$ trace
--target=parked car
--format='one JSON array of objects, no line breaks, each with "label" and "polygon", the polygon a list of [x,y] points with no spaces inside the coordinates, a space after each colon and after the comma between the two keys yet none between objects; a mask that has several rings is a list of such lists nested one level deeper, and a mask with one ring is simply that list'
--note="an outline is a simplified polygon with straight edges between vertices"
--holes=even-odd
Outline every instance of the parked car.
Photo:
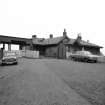
[{"label": "parked car", "polygon": [[101,56],[95,55],[94,55],[88,51],[78,51],[75,53],[70,55],[70,58],[75,61],[89,62],[93,62],[95,63],[99,60],[97,59]]},{"label": "parked car", "polygon": [[1,63],[2,65],[9,64],[17,64],[18,62],[18,60],[15,53],[13,52],[8,52],[4,54],[2,60],[1,58]]}]

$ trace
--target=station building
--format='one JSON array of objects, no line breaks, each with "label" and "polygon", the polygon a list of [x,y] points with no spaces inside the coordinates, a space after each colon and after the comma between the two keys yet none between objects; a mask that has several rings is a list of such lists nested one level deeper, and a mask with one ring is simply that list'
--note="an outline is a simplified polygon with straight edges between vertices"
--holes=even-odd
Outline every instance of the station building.
[{"label": "station building", "polygon": [[3,48],[5,48],[5,44],[8,44],[8,50],[11,50],[11,44],[18,44],[19,46],[19,50],[32,50],[39,51],[40,56],[48,57],[52,57],[57,58],[64,59],[66,58],[66,54],[67,52],[70,53],[75,53],[76,51],[87,50],[85,51],[90,51],[92,54],[101,55],[100,49],[104,47],[88,42],[90,41],[86,41],[82,40],[82,36],[79,34],[78,34],[76,39],[69,38],[65,29],[64,30],[63,35],[60,37],[54,37],[52,36],[54,35],[50,34],[49,38],[45,39],[46,38],[38,38],[37,35],[32,35],[32,38],[28,39],[29,38],[25,38],[13,37],[0,35],[0,43],[4,44],[3,45]]}]

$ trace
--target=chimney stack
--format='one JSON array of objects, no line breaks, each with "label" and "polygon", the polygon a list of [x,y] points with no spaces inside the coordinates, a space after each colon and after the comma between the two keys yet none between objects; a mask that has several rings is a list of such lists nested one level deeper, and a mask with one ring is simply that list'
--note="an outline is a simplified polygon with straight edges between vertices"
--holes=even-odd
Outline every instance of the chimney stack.
[{"label": "chimney stack", "polygon": [[37,37],[37,35],[32,35],[32,39],[36,39]]},{"label": "chimney stack", "polygon": [[50,39],[53,38],[53,34],[50,34]]},{"label": "chimney stack", "polygon": [[77,40],[82,40],[81,33],[79,33],[77,37]]},{"label": "chimney stack", "polygon": [[89,40],[86,41],[89,43]]},{"label": "chimney stack", "polygon": [[64,37],[67,36],[67,33],[65,28],[63,34]]}]

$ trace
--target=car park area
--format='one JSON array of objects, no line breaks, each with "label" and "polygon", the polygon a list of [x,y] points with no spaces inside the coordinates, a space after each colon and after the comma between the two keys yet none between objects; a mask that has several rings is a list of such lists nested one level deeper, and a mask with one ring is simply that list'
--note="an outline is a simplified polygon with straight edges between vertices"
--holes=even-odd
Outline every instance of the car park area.
[{"label": "car park area", "polygon": [[103,63],[86,63],[76,62],[68,60],[48,59],[33,59],[19,58],[18,65],[4,66],[0,66],[0,105],[51,105],[100,105],[104,105],[105,99],[105,91],[104,93],[105,85],[105,64]]}]

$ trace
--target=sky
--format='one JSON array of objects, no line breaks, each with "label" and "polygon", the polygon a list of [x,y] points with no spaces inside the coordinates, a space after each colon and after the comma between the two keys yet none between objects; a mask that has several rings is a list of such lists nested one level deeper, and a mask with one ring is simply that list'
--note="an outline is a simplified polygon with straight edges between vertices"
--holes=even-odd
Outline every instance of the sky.
[{"label": "sky", "polygon": [[76,38],[78,33],[81,33],[83,41],[84,40],[88,40],[93,43],[97,44],[104,47],[101,51],[105,54],[105,0],[0,0],[0,35],[5,35],[18,37],[31,38],[33,34],[34,35],[37,35],[37,37],[43,38],[48,38],[50,33],[55,37],[64,35],[63,34],[64,27],[66,29],[67,33],[67,35],[71,38]]}]

